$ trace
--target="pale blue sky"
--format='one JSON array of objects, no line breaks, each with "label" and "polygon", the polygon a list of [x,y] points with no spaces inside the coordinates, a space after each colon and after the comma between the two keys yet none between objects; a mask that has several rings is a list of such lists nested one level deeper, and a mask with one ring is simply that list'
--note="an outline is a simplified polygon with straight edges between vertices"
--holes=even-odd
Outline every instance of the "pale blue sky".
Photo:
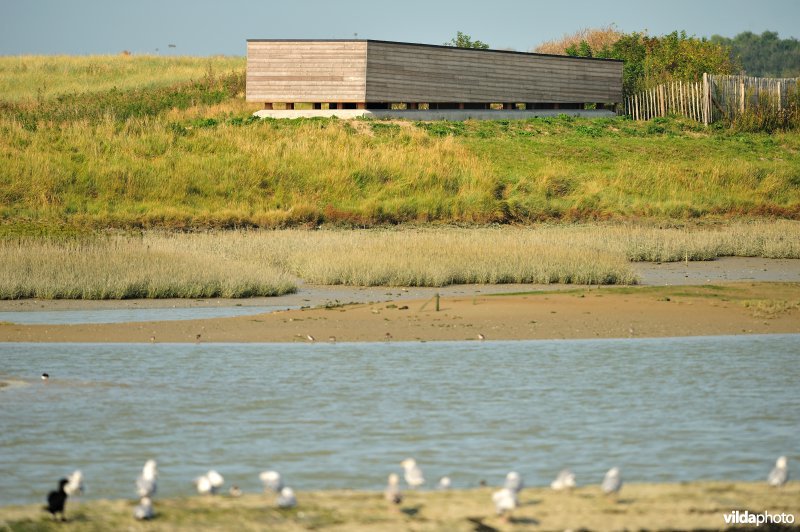
[{"label": "pale blue sky", "polygon": [[648,30],[649,34],[658,35],[677,29],[698,36],[722,35],[731,37],[743,31],[778,31],[782,38],[800,37],[800,0],[661,0],[653,2],[642,0],[491,1],[455,0],[391,0],[290,0],[268,1],[228,0],[0,0],[0,55],[35,54],[113,54],[125,50],[142,53],[197,55],[244,55],[246,38],[354,38],[365,38],[441,44],[460,30],[497,48],[511,48],[526,52],[538,44],[584,27],[595,27],[614,23],[624,31]]}]

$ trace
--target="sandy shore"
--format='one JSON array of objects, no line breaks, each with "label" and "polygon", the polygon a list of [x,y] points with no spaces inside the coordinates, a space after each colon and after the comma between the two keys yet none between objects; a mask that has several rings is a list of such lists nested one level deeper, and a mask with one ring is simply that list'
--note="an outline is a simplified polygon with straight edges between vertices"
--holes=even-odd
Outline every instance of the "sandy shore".
[{"label": "sandy shore", "polygon": [[478,340],[481,336],[488,340],[648,337],[781,333],[800,333],[800,283],[740,283],[712,285],[645,287],[594,287],[488,295],[481,291],[462,295],[442,293],[437,312],[434,298],[416,299],[401,291],[386,291],[382,302],[350,303],[340,300],[325,306],[226,318],[105,324],[37,325],[0,324],[0,342],[242,342],[415,341]]},{"label": "sandy shore", "polygon": [[[298,293],[274,298],[173,300],[74,301],[0,301],[0,311],[81,310],[261,306],[278,307],[291,310],[226,318],[101,324],[55,325],[23,325],[0,321],[0,342],[280,342],[319,341],[401,341],[475,340],[482,336],[490,340],[645,337],[781,333],[800,333],[800,259],[727,258],[709,262],[634,264],[642,283],[634,287],[579,287],[564,285],[461,285],[438,288],[347,287],[301,285]],[[435,310],[434,296],[440,294],[440,311]]]},{"label": "sandy shore", "polygon": [[55,523],[36,505],[0,507],[0,528],[32,530],[284,530],[379,531],[412,530],[420,531],[529,530],[719,530],[727,528],[724,515],[736,510],[753,513],[792,514],[795,525],[780,530],[795,530],[800,516],[800,483],[790,483],[780,489],[771,488],[764,483],[724,482],[695,482],[676,484],[626,484],[617,498],[604,497],[597,486],[579,488],[569,494],[542,488],[526,488],[520,495],[520,505],[507,522],[496,516],[491,501],[492,488],[446,491],[406,492],[404,502],[398,507],[389,507],[381,493],[348,491],[298,492],[298,508],[282,512],[274,508],[274,495],[248,494],[238,498],[226,496],[155,499],[156,519],[148,523],[136,523],[132,517],[134,500],[69,501],[67,507],[68,523]]}]

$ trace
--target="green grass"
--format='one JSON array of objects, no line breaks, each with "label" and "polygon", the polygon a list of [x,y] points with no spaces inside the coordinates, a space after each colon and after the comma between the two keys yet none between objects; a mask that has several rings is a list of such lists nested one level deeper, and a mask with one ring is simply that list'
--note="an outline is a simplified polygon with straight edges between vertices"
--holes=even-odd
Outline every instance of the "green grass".
[{"label": "green grass", "polygon": [[[350,227],[433,222],[468,224],[620,220],[684,221],[776,217],[800,219],[800,133],[734,133],[672,118],[639,123],[620,118],[593,119],[563,117],[512,121],[427,122],[318,119],[294,120],[254,120],[249,116],[254,106],[243,101],[244,81],[242,59],[120,57],[70,58],[0,58],[1,78],[21,87],[18,93],[3,93],[0,105],[0,225],[45,228],[129,228],[278,227],[332,224]],[[37,95],[37,78],[51,79],[53,91]]]}]

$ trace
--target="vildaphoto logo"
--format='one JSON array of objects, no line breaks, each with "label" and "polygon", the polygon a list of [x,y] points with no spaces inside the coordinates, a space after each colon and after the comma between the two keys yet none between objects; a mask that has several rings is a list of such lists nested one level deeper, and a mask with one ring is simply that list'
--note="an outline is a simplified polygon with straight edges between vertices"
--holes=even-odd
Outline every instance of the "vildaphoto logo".
[{"label": "vildaphoto logo", "polygon": [[746,524],[759,526],[763,524],[795,524],[795,516],[790,513],[773,513],[767,512],[755,513],[745,510],[743,511],[735,510],[727,514],[722,514],[726,525]]}]

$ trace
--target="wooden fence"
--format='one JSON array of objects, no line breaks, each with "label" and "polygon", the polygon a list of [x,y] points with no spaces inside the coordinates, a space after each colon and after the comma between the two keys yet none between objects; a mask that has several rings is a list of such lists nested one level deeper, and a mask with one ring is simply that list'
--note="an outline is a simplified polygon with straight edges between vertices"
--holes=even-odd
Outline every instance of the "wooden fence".
[{"label": "wooden fence", "polygon": [[752,107],[767,105],[785,109],[796,95],[800,78],[761,78],[742,76],[723,76],[704,74],[701,82],[689,82],[677,81],[660,85],[625,98],[624,113],[635,120],[649,120],[653,118],[674,115],[684,116],[707,125],[722,118],[732,118]]}]

